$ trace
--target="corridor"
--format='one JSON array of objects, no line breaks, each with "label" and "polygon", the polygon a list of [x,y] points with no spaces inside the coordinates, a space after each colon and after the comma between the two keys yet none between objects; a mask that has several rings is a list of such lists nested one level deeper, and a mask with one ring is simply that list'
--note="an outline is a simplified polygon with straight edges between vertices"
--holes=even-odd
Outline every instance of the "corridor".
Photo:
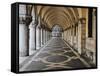
[{"label": "corridor", "polygon": [[91,68],[96,67],[97,63],[96,58],[97,54],[96,49],[97,51],[96,34],[96,21],[97,17],[96,12],[97,14],[97,9],[93,7],[89,8],[88,7],[84,8],[79,7],[81,8],[70,6],[71,7],[63,6],[44,5],[34,4],[30,4],[24,5],[26,4],[20,4],[19,7],[19,50],[19,71],[23,72],[24,71],[36,71],[49,70],[68,69],[88,68]]},{"label": "corridor", "polygon": [[39,50],[35,55],[31,56],[31,59],[26,61],[29,61],[25,64],[24,65],[24,66],[20,68],[20,71],[34,71],[45,70],[49,70],[64,69],[70,69],[85,68],[90,67],[90,66],[84,59],[79,56],[79,54],[74,51],[62,38],[58,37],[53,37],[52,39],[48,41],[46,45]]}]

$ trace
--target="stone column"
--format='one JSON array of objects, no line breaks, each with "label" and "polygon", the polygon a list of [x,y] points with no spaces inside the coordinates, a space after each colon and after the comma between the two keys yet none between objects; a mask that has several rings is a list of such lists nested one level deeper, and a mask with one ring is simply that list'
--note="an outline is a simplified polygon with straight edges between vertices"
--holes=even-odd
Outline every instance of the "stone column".
[{"label": "stone column", "polygon": [[71,27],[69,30],[69,41],[71,45]]},{"label": "stone column", "polygon": [[51,39],[52,35],[50,30],[49,35],[50,38],[48,39]]},{"label": "stone column", "polygon": [[44,42],[46,45],[46,30],[44,30]]},{"label": "stone column", "polygon": [[47,42],[49,39],[49,31],[47,31]]},{"label": "stone column", "polygon": [[33,20],[29,26],[29,30],[30,28],[29,33],[29,54],[31,55],[34,50],[36,50],[36,24],[34,24]]},{"label": "stone column", "polygon": [[41,46],[43,46],[43,29],[41,27]]},{"label": "stone column", "polygon": [[28,56],[28,25],[27,27],[25,20],[26,22],[26,5],[19,5],[19,56]]},{"label": "stone column", "polygon": [[78,47],[78,25],[76,28],[76,50]]},{"label": "stone column", "polygon": [[22,56],[28,56],[28,27],[24,24],[19,24],[19,55]]},{"label": "stone column", "polygon": [[50,30],[48,33],[49,39],[50,41]]},{"label": "stone column", "polygon": [[48,40],[48,31],[46,29],[46,43]]},{"label": "stone column", "polygon": [[45,46],[45,29],[43,29],[43,43]]},{"label": "stone column", "polygon": [[94,46],[93,59],[93,63],[96,63],[96,45],[97,47],[96,42],[96,25],[97,27],[96,22],[96,18],[97,20],[96,15],[96,11],[97,13],[96,9],[93,9],[93,34],[94,42]]},{"label": "stone column", "polygon": [[62,33],[62,39],[64,39],[64,30]]},{"label": "stone column", "polygon": [[42,45],[44,45],[44,29],[42,29]]},{"label": "stone column", "polygon": [[47,30],[45,30],[45,44],[47,41]]},{"label": "stone column", "polygon": [[68,42],[68,30],[66,30],[67,35],[66,33],[67,37],[66,39]]},{"label": "stone column", "polygon": [[39,49],[41,46],[41,27],[38,25],[36,28],[36,49]]},{"label": "stone column", "polygon": [[69,30],[67,28],[67,43],[69,39]]},{"label": "stone column", "polygon": [[71,27],[71,44],[73,47],[74,41],[74,27]]},{"label": "stone column", "polygon": [[86,37],[85,39],[86,35],[85,37],[86,33],[86,29],[85,31],[86,28],[85,19],[83,18],[79,21],[78,26],[78,53],[80,54],[84,54],[86,52],[84,51],[85,45],[85,41]]}]

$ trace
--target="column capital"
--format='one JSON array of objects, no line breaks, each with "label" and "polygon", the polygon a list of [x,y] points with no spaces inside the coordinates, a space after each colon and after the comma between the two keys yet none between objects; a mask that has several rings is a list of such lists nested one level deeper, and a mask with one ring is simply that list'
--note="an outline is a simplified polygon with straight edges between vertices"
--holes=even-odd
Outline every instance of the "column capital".
[{"label": "column capital", "polygon": [[25,20],[26,22],[26,17],[24,16],[19,16],[19,24],[25,24],[26,23]]},{"label": "column capital", "polygon": [[39,25],[38,24],[36,28],[41,29],[41,26]]},{"label": "column capital", "polygon": [[32,21],[29,26],[29,29],[35,28],[36,26],[35,22],[33,21]]},{"label": "column capital", "polygon": [[80,18],[78,23],[81,24],[86,24],[86,18]]}]

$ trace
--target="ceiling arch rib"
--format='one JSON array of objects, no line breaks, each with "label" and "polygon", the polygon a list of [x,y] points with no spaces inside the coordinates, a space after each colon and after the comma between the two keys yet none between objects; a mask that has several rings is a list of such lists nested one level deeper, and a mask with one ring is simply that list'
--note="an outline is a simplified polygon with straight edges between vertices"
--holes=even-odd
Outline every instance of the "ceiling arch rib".
[{"label": "ceiling arch rib", "polygon": [[79,19],[79,17],[78,9],[77,8],[73,8],[75,14],[77,19],[77,23]]},{"label": "ceiling arch rib", "polygon": [[53,10],[49,12],[43,17],[44,21],[49,19],[50,16],[55,13],[59,13],[59,15],[61,15],[65,17],[67,18],[65,19],[69,19],[70,21],[70,18],[68,18],[69,16],[64,13],[66,12],[57,11]]},{"label": "ceiling arch rib", "polygon": [[[67,20],[63,17],[61,15],[57,17],[53,16],[52,17],[47,20],[49,21],[46,21],[47,23],[51,21],[51,20],[55,21],[55,23],[58,19],[60,21],[57,23],[62,22],[66,23],[66,25],[70,25],[68,21],[69,20]],[[53,19],[53,18],[57,18],[54,20]]]},{"label": "ceiling arch rib", "polygon": [[[69,16],[71,16],[73,15],[69,15],[71,14],[63,7],[49,7],[47,11],[46,9],[45,12],[46,13],[43,13],[41,12],[43,11],[44,12],[44,11],[43,8],[45,9],[47,7],[43,7],[42,10],[40,12],[41,13],[44,15],[43,16],[45,15],[52,10],[53,10],[57,11],[58,9],[58,12],[62,11],[60,12],[66,11],[64,12],[68,13]],[[71,18],[72,17],[70,17],[70,18]]]},{"label": "ceiling arch rib", "polygon": [[40,10],[44,7],[42,6],[36,5],[37,9],[37,14],[39,14]]},{"label": "ceiling arch rib", "polygon": [[[59,13],[58,15],[64,17],[66,20],[67,23],[67,20],[69,25],[71,23],[67,16],[66,17],[63,13]],[[52,17],[56,17],[54,16],[58,14],[54,13],[52,15],[51,13],[47,19],[45,18],[44,22],[45,20],[46,22]],[[61,19],[61,21],[62,21],[62,20]]]},{"label": "ceiling arch rib", "polygon": [[72,14],[71,14],[63,7],[58,7],[57,9],[57,6],[54,10],[54,8],[48,8],[50,9],[46,12],[46,14],[41,15],[43,16],[48,14],[47,13],[48,13],[52,10],[56,11],[57,12],[62,12],[62,14],[65,10],[65,13],[69,14],[66,16],[70,16],[68,17],[71,19],[73,17],[69,17],[72,16]]},{"label": "ceiling arch rib", "polygon": [[76,10],[78,9],[71,8],[72,11],[75,18],[75,22],[77,22],[78,18],[75,12],[75,10]]},{"label": "ceiling arch rib", "polygon": [[66,8],[65,10],[65,14],[67,10],[67,13],[71,19],[72,25],[74,24],[75,20],[73,13],[71,9],[72,8]]},{"label": "ceiling arch rib", "polygon": [[39,5],[38,9],[39,7],[38,14],[39,15],[40,15],[42,20],[47,24],[46,26],[51,28],[53,25],[54,24],[59,24],[63,26],[61,27],[67,27],[65,28],[69,27],[70,24],[70,26],[74,24],[75,24],[75,23],[78,19],[78,12],[77,14],[78,11],[76,7],[76,9],[71,7],[62,7],[48,6],[42,6],[40,7]]},{"label": "ceiling arch rib", "polygon": [[58,22],[58,23],[62,22],[64,24],[61,26],[67,25],[67,23],[63,18],[63,22],[62,20],[61,22],[62,18],[59,19],[59,18],[54,17],[51,19],[50,20],[48,23]]},{"label": "ceiling arch rib", "polygon": [[[63,23],[61,25],[63,26],[60,26],[65,28],[68,27],[68,23],[63,17],[57,16],[59,17],[54,17],[50,18],[49,22],[46,23],[51,24],[55,23],[53,24],[57,23],[55,24]],[[52,25],[51,26],[52,28]]]}]

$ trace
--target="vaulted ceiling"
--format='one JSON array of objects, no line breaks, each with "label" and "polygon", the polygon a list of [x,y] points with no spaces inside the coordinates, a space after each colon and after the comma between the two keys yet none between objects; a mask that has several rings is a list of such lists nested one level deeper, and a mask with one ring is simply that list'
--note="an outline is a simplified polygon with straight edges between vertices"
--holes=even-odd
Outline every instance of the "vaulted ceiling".
[{"label": "vaulted ceiling", "polygon": [[40,15],[41,20],[48,25],[45,26],[51,29],[54,25],[58,24],[56,25],[58,25],[64,29],[65,29],[71,26],[72,25],[73,25],[77,22],[79,17],[78,16],[78,12],[77,8],[68,7],[56,6],[48,6],[39,5],[35,6],[37,7],[37,13],[39,17]]},{"label": "vaulted ceiling", "polygon": [[[49,6],[45,5],[35,5],[34,8],[35,6],[35,12],[38,17],[40,17],[41,21],[41,23],[45,25],[45,27],[49,28],[50,30],[54,25],[58,25],[64,29],[62,30],[64,30],[69,27],[73,25],[75,25],[75,23],[77,23],[79,19],[79,15],[78,8],[74,7],[70,7],[60,6],[51,6],[47,5]],[[28,10],[30,7],[31,9],[30,9],[32,12],[32,8],[33,6],[29,6]]]}]

